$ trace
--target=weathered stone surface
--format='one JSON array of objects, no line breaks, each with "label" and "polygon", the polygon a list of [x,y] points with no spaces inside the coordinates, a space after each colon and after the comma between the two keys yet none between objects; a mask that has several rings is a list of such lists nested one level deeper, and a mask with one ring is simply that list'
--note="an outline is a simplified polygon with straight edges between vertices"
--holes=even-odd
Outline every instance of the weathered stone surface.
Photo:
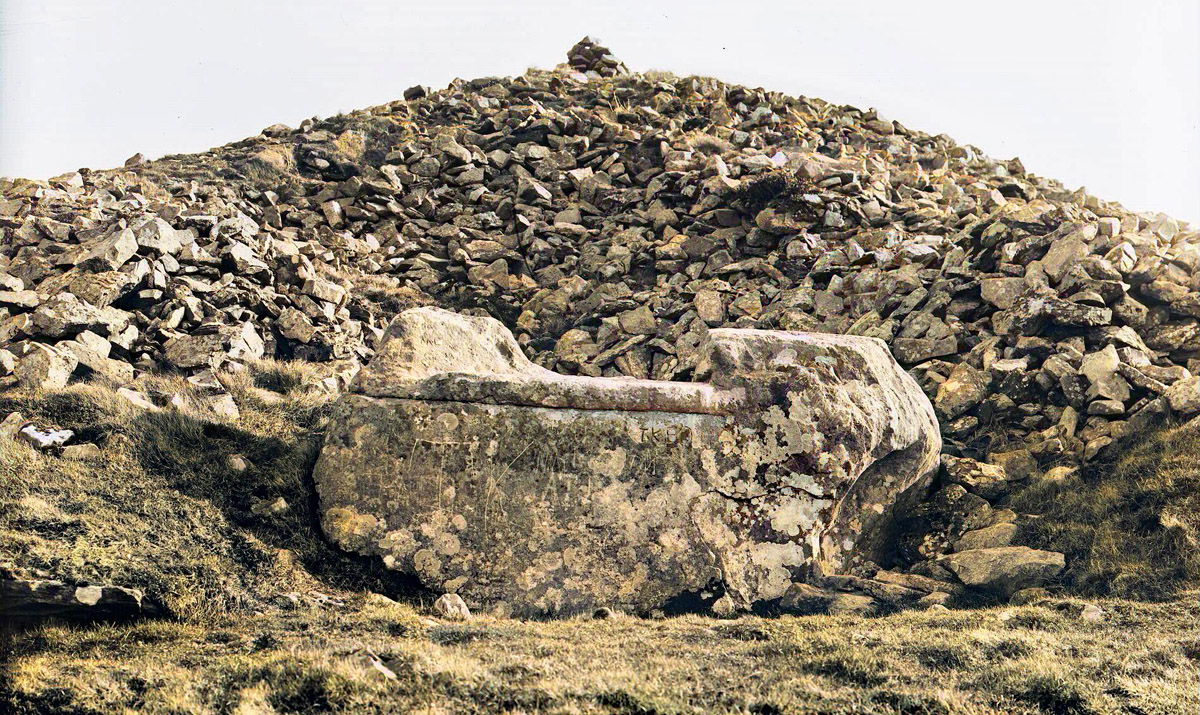
[{"label": "weathered stone surface", "polygon": [[143,592],[137,589],[105,585],[72,585],[54,580],[0,578],[0,618],[41,618],[49,616],[90,620],[127,618],[158,613],[160,609],[144,597]]},{"label": "weathered stone surface", "polygon": [[120,269],[137,251],[138,246],[135,236],[132,230],[126,228],[114,230],[104,237],[97,239],[92,243],[81,247],[84,252],[75,265],[88,270],[99,271],[108,271]]},{"label": "weathered stone surface", "polygon": [[1019,590],[1046,585],[1061,573],[1065,566],[1065,559],[1062,553],[1037,550],[1020,546],[1008,546],[964,551],[943,557],[942,561],[965,585],[1007,597]]},{"label": "weathered stone surface", "polygon": [[982,299],[1003,311],[1012,307],[1025,287],[1023,279],[1008,277],[1006,278],[986,278],[980,281],[980,291]]},{"label": "weathered stone surface", "polygon": [[969,492],[960,485],[952,484],[939,489],[932,498],[902,515],[896,528],[895,548],[900,561],[911,564],[937,557],[950,551],[952,547],[965,532],[990,526],[996,522],[995,512],[986,500]]},{"label": "weathered stone surface", "polygon": [[29,423],[21,427],[15,435],[15,439],[26,443],[40,450],[57,450],[74,437],[74,432],[70,430],[45,429]]},{"label": "weathered stone surface", "polygon": [[205,330],[198,330],[192,334],[179,336],[167,342],[164,348],[164,359],[175,368],[195,368],[219,364],[227,359],[250,359],[262,357],[264,353],[264,345],[261,337],[250,322],[238,326],[214,325]]},{"label": "weathered stone surface", "polygon": [[60,293],[41,305],[33,314],[32,320],[34,329],[40,334],[52,338],[60,338],[69,337],[85,330],[99,331],[107,335],[116,335],[128,326],[132,318],[129,313],[110,307],[99,308],[77,298],[69,293]]},{"label": "weathered stone surface", "polygon": [[944,419],[951,420],[963,414],[980,403],[988,395],[991,379],[986,373],[964,362],[955,366],[950,375],[938,388],[934,403],[939,415]]},{"label": "weathered stone surface", "polygon": [[[133,227],[134,236],[138,247],[162,254],[177,255],[182,248],[184,241],[180,236],[180,232],[176,231],[169,223],[158,217],[153,217]],[[191,235],[184,233],[185,239],[191,239]]]},{"label": "weathered stone surface", "polygon": [[1200,377],[1193,377],[1176,382],[1170,386],[1164,395],[1169,402],[1172,411],[1184,417],[1190,417],[1200,413]]},{"label": "weathered stone surface", "polygon": [[880,526],[901,494],[931,474],[940,448],[932,406],[876,339],[744,330],[711,330],[695,372],[706,384],[562,376],[530,364],[501,323],[432,309],[413,309],[394,320],[376,357],[337,404],[316,472],[324,529],[337,544],[359,552],[381,554],[389,566],[417,574],[428,586],[463,595],[469,602],[521,613],[579,611],[603,603],[646,611],[682,593],[721,581],[736,608],[781,597],[796,575],[819,561],[843,568],[879,548]]},{"label": "weathered stone surface", "polygon": [[1003,467],[996,465],[983,463],[972,459],[943,455],[941,464],[944,482],[960,485],[970,492],[990,501],[993,501],[1007,493],[1009,486],[1008,476]]},{"label": "weathered stone surface", "polygon": [[31,389],[58,389],[66,386],[78,362],[76,358],[68,352],[46,345],[35,343],[30,346],[30,351],[18,360],[14,372],[21,386]]},{"label": "weathered stone surface", "polygon": [[433,603],[433,609],[436,614],[448,620],[461,621],[469,620],[471,616],[470,610],[461,597],[456,594],[443,594]]},{"label": "weathered stone surface", "polygon": [[984,528],[965,532],[954,545],[955,550],[960,552],[973,550],[1006,547],[1011,545],[1017,533],[1017,526],[1012,523],[1000,523]]}]

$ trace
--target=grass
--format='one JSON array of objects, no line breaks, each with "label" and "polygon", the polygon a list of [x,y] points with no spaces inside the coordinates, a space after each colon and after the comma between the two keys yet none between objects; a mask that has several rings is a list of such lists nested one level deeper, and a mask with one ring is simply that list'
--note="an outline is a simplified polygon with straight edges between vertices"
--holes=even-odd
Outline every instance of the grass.
[{"label": "grass", "polygon": [[[0,561],[60,579],[140,588],[177,618],[197,618],[234,609],[250,610],[289,594],[334,588],[371,589],[398,595],[412,587],[395,573],[350,559],[327,543],[313,525],[314,498],[308,477],[319,448],[318,426],[331,397],[304,387],[316,380],[314,368],[264,361],[230,382],[242,412],[238,421],[224,420],[192,410],[143,411],[104,386],[80,385],[45,395],[11,393],[0,397],[0,414],[17,411],[41,426],[74,429],[82,440],[102,445],[99,459],[74,461],[43,454],[18,441],[0,444]],[[193,389],[183,380],[158,379],[146,385],[148,393],[179,396],[185,404],[197,403]],[[255,514],[255,506],[283,499],[288,507],[277,514]],[[240,473],[226,461],[229,455],[244,455],[250,466]]]},{"label": "grass", "polygon": [[[1068,551],[1069,586],[1094,598],[1054,597],[1027,606],[953,611],[907,611],[876,617],[837,615],[721,620],[692,615],[656,620],[617,615],[605,620],[522,621],[480,617],[461,624],[428,617],[428,596],[372,559],[354,558],[331,547],[317,530],[309,474],[331,396],[311,386],[327,375],[317,366],[263,361],[226,380],[242,411],[236,421],[207,414],[201,409],[143,411],[101,385],[81,385],[48,394],[10,393],[0,397],[0,415],[16,409],[43,426],[70,428],[103,448],[98,459],[78,462],[39,453],[20,443],[0,444],[0,564],[32,575],[140,588],[164,607],[167,617],[122,623],[40,622],[0,626],[0,713],[307,713],[316,712],[533,713],[1026,713],[1030,714],[1179,713],[1200,710],[1195,577],[1196,470],[1186,456],[1195,453],[1196,427],[1173,427],[1075,484],[1036,485],[1019,497],[1045,514],[1027,537]],[[145,392],[195,405],[199,397],[183,379],[155,378],[144,385]],[[1097,623],[1079,617],[1086,603],[1098,603],[1106,615]],[[276,514],[254,508],[282,498],[289,507]],[[239,473],[225,458],[242,454],[251,466]],[[1121,587],[1096,588],[1102,574]],[[1163,588],[1135,589],[1149,580]],[[1128,600],[1151,593],[1158,601]]]},{"label": "grass", "polygon": [[1084,624],[1076,616],[1081,604],[1067,599],[1034,606],[949,613],[909,611],[878,618],[813,616],[717,621],[693,615],[650,621],[618,615],[607,620],[514,621],[482,617],[461,625],[421,617],[412,607],[358,595],[341,606],[313,607],[271,615],[218,619],[204,625],[166,621],[94,626],[44,625],[19,642],[0,701],[6,712],[180,712],[671,713],[984,713],[1073,714],[1194,712],[1198,709],[1194,603],[1154,604],[1102,601],[1108,621]]},{"label": "grass", "polygon": [[1200,468],[1196,455],[1200,454],[1200,421],[1186,424],[1168,426],[1139,438],[1112,463],[1090,467],[1077,477],[1055,482],[1038,480],[1014,496],[1013,507],[1020,513],[1035,514],[1039,517],[1026,525],[1020,538],[1029,545],[1065,552],[1068,566],[1063,578],[1073,593],[1145,599],[1173,598],[1200,579]]}]

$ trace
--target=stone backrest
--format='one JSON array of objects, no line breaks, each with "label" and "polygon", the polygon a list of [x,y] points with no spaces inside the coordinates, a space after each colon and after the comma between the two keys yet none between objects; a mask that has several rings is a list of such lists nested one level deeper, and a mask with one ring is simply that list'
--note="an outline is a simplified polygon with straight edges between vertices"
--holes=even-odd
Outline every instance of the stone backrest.
[{"label": "stone backrest", "polygon": [[391,323],[372,362],[361,371],[350,389],[366,396],[589,410],[653,411],[728,415],[749,405],[746,383],[773,373],[784,373],[807,365],[822,364],[859,374],[865,349],[883,364],[892,362],[882,341],[863,337],[742,329],[713,329],[700,347],[696,382],[685,382],[562,375],[529,362],[511,333],[494,319],[459,315],[433,306],[406,310]]}]

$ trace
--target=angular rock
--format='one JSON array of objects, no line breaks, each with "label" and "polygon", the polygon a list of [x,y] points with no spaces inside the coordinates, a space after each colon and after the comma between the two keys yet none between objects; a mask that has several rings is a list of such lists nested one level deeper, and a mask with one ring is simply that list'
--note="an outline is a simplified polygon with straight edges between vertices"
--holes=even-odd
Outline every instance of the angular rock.
[{"label": "angular rock", "polygon": [[110,307],[97,307],[80,300],[70,293],[59,293],[39,307],[32,315],[33,326],[38,334],[53,338],[69,337],[87,330],[98,331],[111,336],[118,334],[130,324],[132,317],[129,313]]},{"label": "angular rock", "polygon": [[[168,223],[159,217],[154,217],[132,228],[137,247],[161,254],[176,256],[183,247],[184,241],[180,238],[179,233]],[[188,240],[192,237],[187,235]]]},{"label": "angular rock", "polygon": [[66,386],[78,362],[74,355],[43,344],[35,343],[30,345],[30,351],[18,360],[14,373],[20,385],[25,389],[47,390],[60,389]]},{"label": "angular rock", "polygon": [[459,595],[451,593],[447,593],[436,599],[433,605],[433,609],[436,614],[448,620],[457,621],[465,621],[471,619],[471,614],[469,609],[463,600]]},{"label": "angular rock", "polygon": [[61,447],[74,437],[74,432],[70,430],[61,430],[41,428],[31,423],[23,425],[17,432],[15,438],[30,445],[39,450],[44,451],[56,449]]},{"label": "angular rock", "polygon": [[1178,415],[1185,418],[1200,414],[1200,377],[1193,377],[1176,382],[1169,387],[1164,394],[1170,405],[1172,411]]},{"label": "angular rock", "polygon": [[699,290],[694,297],[693,303],[698,315],[707,325],[715,327],[720,325],[725,321],[726,313],[723,298],[719,292],[711,290]]},{"label": "angular rock", "polygon": [[304,343],[311,342],[316,333],[316,328],[308,317],[302,312],[293,308],[286,308],[280,315],[277,323],[280,333],[286,337]]},{"label": "angular rock", "polygon": [[113,271],[119,269],[133,256],[137,253],[138,245],[134,232],[127,228],[114,231],[90,244],[81,247],[83,252],[75,264],[82,269],[94,271]]},{"label": "angular rock", "polygon": [[1050,584],[1065,569],[1065,557],[1060,553],[1033,549],[1021,546],[1007,546],[958,552],[944,557],[940,560],[964,585],[1001,596],[1007,597],[1020,590]]},{"label": "angular rock", "polygon": [[938,413],[944,420],[952,420],[962,415],[983,401],[989,393],[991,380],[986,373],[973,367],[966,362],[956,364],[949,377],[938,388],[934,403]]},{"label": "angular rock", "polygon": [[1000,523],[984,528],[965,532],[954,545],[955,551],[959,552],[983,549],[1006,547],[1011,545],[1017,533],[1017,526],[1012,523]]},{"label": "angular rock", "polygon": [[1009,479],[1004,469],[998,465],[988,464],[970,459],[943,455],[941,465],[944,482],[952,484],[959,484],[968,491],[990,501],[994,501],[1006,494],[1009,489]]},{"label": "angular rock", "polygon": [[1019,278],[1004,277],[1006,278],[987,278],[980,281],[980,291],[982,299],[1001,310],[1007,310],[1014,305],[1025,287],[1024,281]]}]

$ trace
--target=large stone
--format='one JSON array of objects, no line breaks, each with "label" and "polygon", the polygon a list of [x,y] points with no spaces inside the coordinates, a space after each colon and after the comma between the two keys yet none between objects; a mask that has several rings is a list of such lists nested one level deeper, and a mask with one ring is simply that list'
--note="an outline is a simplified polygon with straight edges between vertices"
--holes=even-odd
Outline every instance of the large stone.
[{"label": "large stone", "polygon": [[101,271],[110,271],[117,270],[137,252],[138,246],[134,232],[130,228],[116,230],[80,248],[84,252],[79,257],[76,265],[86,270]]},{"label": "large stone", "polygon": [[[134,236],[138,247],[162,254],[175,255],[181,250],[184,242],[172,226],[161,218],[153,217],[133,227]],[[183,235],[188,239],[192,237],[183,231]]]},{"label": "large stone", "polygon": [[1002,277],[1000,278],[985,278],[980,281],[980,290],[982,299],[1002,310],[1006,310],[1012,307],[1025,287],[1024,282],[1021,278]]},{"label": "large stone", "polygon": [[251,322],[239,326],[217,325],[205,326],[189,335],[181,335],[170,340],[164,345],[164,357],[167,363],[176,368],[185,369],[217,365],[228,359],[240,360],[261,358],[264,354],[264,343]]},{"label": "large stone", "polygon": [[74,619],[117,619],[156,614],[162,610],[136,589],[105,585],[73,585],[54,580],[0,578],[0,618],[39,618],[52,617]]},{"label": "large stone", "polygon": [[1015,523],[1003,522],[984,528],[965,532],[954,545],[955,550],[961,552],[975,550],[1010,546],[1016,536],[1018,528]]},{"label": "large stone", "polygon": [[78,362],[74,355],[51,346],[39,343],[32,343],[27,354],[21,357],[17,363],[14,372],[20,385],[28,389],[58,389],[66,386]]},{"label": "large stone", "polygon": [[724,303],[721,294],[712,290],[700,290],[694,295],[693,304],[699,317],[709,326],[718,326],[725,320],[726,314]]},{"label": "large stone", "polygon": [[111,307],[97,307],[78,299],[72,293],[59,293],[43,304],[32,315],[33,325],[38,334],[53,338],[72,336],[86,330],[98,331],[110,336],[118,334],[130,324],[132,317],[130,313]]},{"label": "large stone", "polygon": [[1164,395],[1167,399],[1173,412],[1182,417],[1189,417],[1200,414],[1200,377],[1192,377],[1175,382],[1169,387]]},{"label": "large stone", "polygon": [[1062,572],[1065,566],[1065,556],[1060,553],[1033,549],[1021,546],[1007,546],[963,551],[943,557],[941,562],[967,586],[1006,597],[1022,589],[1047,585]]},{"label": "large stone", "polygon": [[875,338],[744,330],[713,330],[701,348],[695,383],[565,376],[532,365],[500,322],[421,307],[404,312],[389,327],[377,354],[336,405],[315,474],[323,527],[346,550],[382,555],[387,566],[415,574],[430,588],[461,594],[471,604],[524,614],[583,611],[599,604],[646,611],[682,594],[721,582],[734,608],[782,597],[795,577],[817,564],[842,569],[883,551],[893,507],[926,483],[937,463],[941,440],[930,402]]}]

